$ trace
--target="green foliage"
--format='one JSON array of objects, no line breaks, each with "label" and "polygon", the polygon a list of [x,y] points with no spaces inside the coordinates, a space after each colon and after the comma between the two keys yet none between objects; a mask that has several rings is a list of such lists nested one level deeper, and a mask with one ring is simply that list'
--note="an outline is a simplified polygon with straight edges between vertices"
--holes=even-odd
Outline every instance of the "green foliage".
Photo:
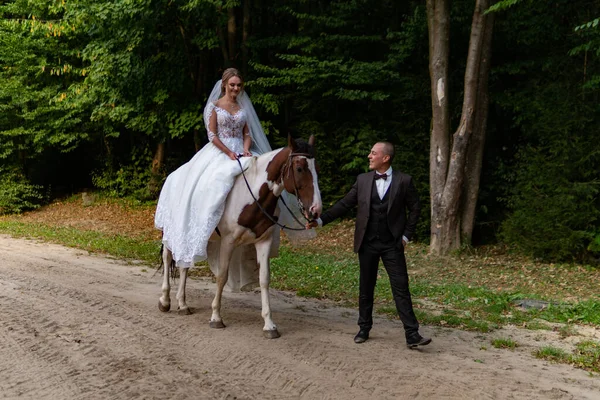
[{"label": "green foliage", "polygon": [[[122,139],[154,146],[167,140],[189,137],[202,126],[201,107],[205,93],[199,94],[202,79],[197,74],[200,58],[194,51],[209,51],[217,46],[216,31],[202,21],[212,21],[221,2],[211,2],[117,1],[66,0],[59,3],[40,0],[13,0],[0,4],[0,161],[0,165],[15,166],[28,176],[45,176],[46,180],[39,182],[48,185],[54,184],[59,175],[39,174],[36,170],[43,160],[57,158],[53,153],[80,153],[72,158],[90,158],[90,146],[95,146],[92,156],[95,160],[84,167],[91,168],[106,165],[103,182],[120,180],[114,169],[115,164],[123,167],[124,180],[134,179],[133,187],[144,186],[138,181],[150,178],[135,159],[123,160],[131,146],[121,152]],[[119,192],[128,193],[134,190],[120,188]]]},{"label": "green foliage", "polygon": [[384,2],[375,8],[369,1],[348,2],[343,1],[323,2],[316,8],[302,1],[289,2],[284,6],[274,7],[276,30],[279,24],[292,27],[285,35],[257,37],[252,45],[257,52],[268,49],[274,56],[252,65],[260,77],[252,81],[253,92],[271,92],[270,96],[255,97],[263,104],[275,110],[294,110],[295,118],[286,118],[282,123],[300,136],[316,135],[320,168],[320,185],[325,203],[330,204],[339,199],[351,187],[357,174],[368,170],[367,156],[371,146],[378,140],[389,140],[400,144],[410,155],[409,161],[399,153],[397,164],[419,182],[427,183],[428,110],[427,59],[422,46],[426,44],[426,30],[424,9],[410,2]]},{"label": "green foliage", "polygon": [[597,233],[593,239],[590,243],[588,247],[589,252],[600,253],[600,233]]},{"label": "green foliage", "polygon": [[[572,56],[583,55],[586,59],[590,53],[590,55],[595,56],[596,60],[600,58],[600,18],[596,18],[584,24],[575,27],[575,31],[584,43],[572,48],[569,54]],[[584,88],[589,90],[596,91],[600,89],[600,71],[595,67],[590,75],[585,77]]]},{"label": "green foliage", "polygon": [[491,6],[487,12],[494,12],[503,11],[508,9],[515,5],[516,5],[522,2],[524,0],[500,0],[495,4]]},{"label": "green foliage", "polygon": [[[69,86],[82,80],[80,65],[77,56],[77,35],[63,19],[63,8],[43,1],[21,1],[7,2],[0,6],[0,79],[0,111],[0,162],[10,164],[25,152],[33,159],[49,146],[60,147],[62,151],[72,151],[83,141],[88,140],[89,133],[82,121],[82,110],[68,106],[64,101]],[[27,18],[20,17],[27,14]]]},{"label": "green foliage", "polygon": [[[503,238],[539,258],[569,260],[575,255],[583,256],[587,250],[593,248],[594,233],[600,225],[600,183],[595,172],[589,169],[592,165],[600,165],[600,148],[590,153],[583,147],[560,141],[563,147],[557,155],[552,149],[560,149],[554,142],[543,148],[528,148],[522,156],[524,160],[515,185],[515,192],[509,204],[515,211],[503,224]],[[543,166],[539,162],[545,162]]]},{"label": "green foliage", "polygon": [[116,168],[111,166],[107,166],[97,171],[92,177],[92,181],[95,186],[105,191],[109,196],[116,197],[132,197],[139,200],[147,200],[153,197],[148,186],[152,173],[149,166],[153,157],[147,148],[143,153],[137,154],[144,149],[134,148],[132,153],[129,158],[130,162],[124,165],[120,165]]},{"label": "green foliage", "polygon": [[33,209],[38,208],[45,199],[42,193],[43,187],[30,184],[24,177],[15,172],[10,172],[0,170],[0,214],[8,214],[19,213]]},{"label": "green foliage", "polygon": [[526,21],[531,22],[518,31],[503,31],[508,40],[525,40],[525,46],[510,49],[517,61],[507,62],[495,68],[494,82],[515,82],[510,86],[503,85],[503,92],[495,97],[497,104],[504,109],[510,125],[503,129],[515,132],[506,145],[514,155],[510,169],[503,177],[507,182],[503,205],[508,207],[511,213],[503,220],[501,235],[502,239],[527,253],[546,260],[585,260],[594,255],[589,253],[600,226],[600,183],[597,172],[600,167],[600,144],[596,138],[596,133],[600,126],[600,110],[597,100],[599,92],[593,92],[585,79],[600,72],[597,56],[593,59],[579,51],[568,51],[581,45],[581,36],[571,34],[575,26],[561,23],[567,15],[580,18],[578,5],[561,0],[555,9],[540,14],[533,5],[525,2],[508,15],[507,28]]}]

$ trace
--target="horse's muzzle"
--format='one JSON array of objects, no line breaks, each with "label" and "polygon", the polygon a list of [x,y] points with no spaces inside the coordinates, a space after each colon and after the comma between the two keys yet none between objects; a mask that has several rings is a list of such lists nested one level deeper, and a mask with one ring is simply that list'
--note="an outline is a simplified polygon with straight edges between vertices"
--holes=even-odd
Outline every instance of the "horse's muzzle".
[{"label": "horse's muzzle", "polygon": [[314,221],[319,218],[320,214],[320,212],[313,212],[313,211],[312,207],[310,211],[309,211],[307,216],[306,216],[309,221],[310,222]]}]

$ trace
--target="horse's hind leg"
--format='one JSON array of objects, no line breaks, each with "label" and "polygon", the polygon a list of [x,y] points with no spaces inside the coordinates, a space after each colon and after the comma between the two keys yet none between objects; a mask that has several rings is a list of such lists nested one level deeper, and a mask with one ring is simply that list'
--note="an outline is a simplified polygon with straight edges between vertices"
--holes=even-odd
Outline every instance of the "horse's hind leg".
[{"label": "horse's hind leg", "polygon": [[163,274],[162,295],[159,299],[158,307],[160,311],[164,312],[168,312],[170,309],[170,284],[169,277],[171,264],[173,260],[171,251],[164,246],[162,254],[163,262]]},{"label": "horse's hind leg", "polygon": [[181,315],[186,315],[191,314],[191,310],[186,303],[186,297],[185,293],[186,283],[188,268],[179,268],[180,276],[178,290],[176,297],[178,301],[178,313]]},{"label": "horse's hind leg", "polygon": [[222,293],[225,285],[228,279],[228,270],[230,261],[234,247],[232,243],[229,243],[226,239],[222,239],[219,254],[219,267],[217,277],[217,287],[215,297],[212,303],[212,314],[210,322],[210,328],[226,328],[222,320],[220,313]]}]

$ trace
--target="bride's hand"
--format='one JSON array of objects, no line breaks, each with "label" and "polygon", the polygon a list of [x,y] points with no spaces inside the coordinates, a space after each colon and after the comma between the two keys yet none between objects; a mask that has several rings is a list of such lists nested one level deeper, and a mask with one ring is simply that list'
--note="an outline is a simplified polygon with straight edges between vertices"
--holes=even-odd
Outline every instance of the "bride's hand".
[{"label": "bride's hand", "polygon": [[238,158],[236,153],[230,151],[228,154],[229,158],[232,160],[237,160],[237,158]]},{"label": "bride's hand", "polygon": [[244,150],[243,155],[245,157],[252,157],[252,153],[249,151]]}]

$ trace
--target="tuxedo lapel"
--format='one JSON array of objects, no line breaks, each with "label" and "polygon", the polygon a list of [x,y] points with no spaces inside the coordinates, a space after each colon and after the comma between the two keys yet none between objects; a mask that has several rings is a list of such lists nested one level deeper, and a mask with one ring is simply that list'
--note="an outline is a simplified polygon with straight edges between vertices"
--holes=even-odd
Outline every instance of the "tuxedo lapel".
[{"label": "tuxedo lapel", "polygon": [[371,196],[373,188],[374,176],[375,172],[372,171],[364,175],[364,180],[362,186],[360,195],[362,199],[366,204],[367,210],[370,208]]},{"label": "tuxedo lapel", "polygon": [[392,182],[389,189],[390,195],[388,201],[388,213],[389,213],[399,189],[401,182],[400,174],[399,171],[392,171]]}]

